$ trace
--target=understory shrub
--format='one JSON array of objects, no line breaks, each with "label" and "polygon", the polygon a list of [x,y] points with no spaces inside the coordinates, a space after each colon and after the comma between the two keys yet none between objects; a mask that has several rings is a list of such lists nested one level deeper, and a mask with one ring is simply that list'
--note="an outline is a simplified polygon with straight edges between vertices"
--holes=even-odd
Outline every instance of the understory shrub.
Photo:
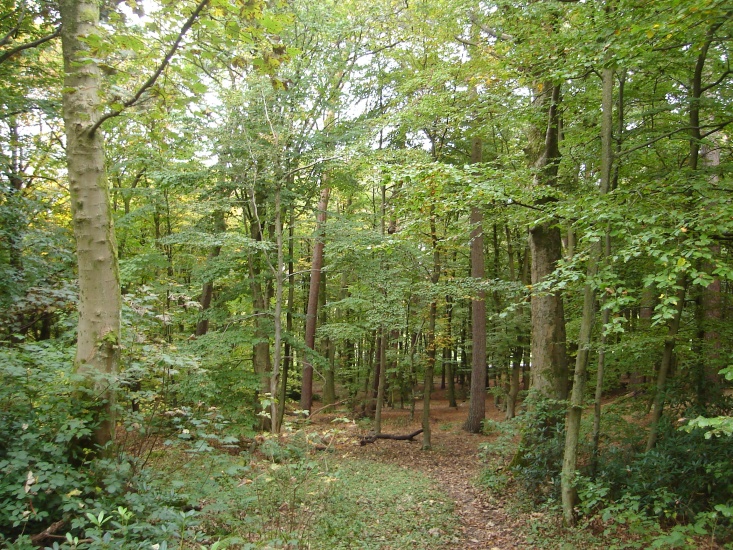
[{"label": "understory shrub", "polygon": [[524,411],[519,418],[522,428],[519,446],[511,465],[516,479],[532,498],[537,502],[542,502],[559,496],[560,482],[560,474],[564,448],[565,402],[530,396],[525,403]]},{"label": "understory shrub", "polygon": [[[89,402],[79,398],[71,369],[73,347],[64,349],[43,342],[2,349],[0,353],[0,377],[4,382],[0,387],[0,545],[10,548],[32,548],[31,538],[56,523],[55,535],[69,533],[63,548],[147,548],[162,541],[198,540],[196,513],[187,497],[168,486],[158,483],[154,475],[144,468],[145,456],[133,456],[120,452],[108,458],[96,458],[86,444],[95,427]],[[226,443],[217,430],[221,423],[215,411],[206,410],[201,415],[183,410],[166,420],[170,434],[182,436],[169,439],[170,444],[191,438],[208,445],[214,438],[220,443]],[[132,422],[127,427],[151,434],[150,430]],[[38,540],[41,544],[50,543],[47,538]]]}]

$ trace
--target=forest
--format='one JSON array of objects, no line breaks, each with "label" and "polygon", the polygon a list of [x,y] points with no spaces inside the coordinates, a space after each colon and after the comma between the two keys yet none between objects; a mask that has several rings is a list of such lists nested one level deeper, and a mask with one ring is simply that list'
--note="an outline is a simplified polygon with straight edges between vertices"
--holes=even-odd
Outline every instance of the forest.
[{"label": "forest", "polygon": [[0,544],[9,549],[438,548],[733,548],[733,70],[733,4],[719,0],[0,0]]}]

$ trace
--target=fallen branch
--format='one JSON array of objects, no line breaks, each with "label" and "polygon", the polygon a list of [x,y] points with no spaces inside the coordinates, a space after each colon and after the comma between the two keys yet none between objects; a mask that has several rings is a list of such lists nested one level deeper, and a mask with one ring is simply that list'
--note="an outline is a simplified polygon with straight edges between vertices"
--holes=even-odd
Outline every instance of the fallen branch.
[{"label": "fallen branch", "polygon": [[32,544],[36,546],[40,546],[45,540],[52,538],[60,538],[55,535],[60,529],[66,525],[67,520],[65,518],[53,523],[47,528],[41,532],[31,536],[31,540]]},{"label": "fallen branch", "polygon": [[362,437],[360,441],[360,445],[363,446],[370,443],[374,443],[378,439],[385,439],[405,441],[414,441],[413,438],[422,433],[423,429],[421,428],[414,432],[406,435],[377,434],[373,435],[367,436]]},{"label": "fallen branch", "polygon": [[349,400],[345,399],[344,400],[338,401],[324,406],[319,409],[315,410],[310,416],[310,418],[311,418],[320,413],[326,409],[342,404]]}]

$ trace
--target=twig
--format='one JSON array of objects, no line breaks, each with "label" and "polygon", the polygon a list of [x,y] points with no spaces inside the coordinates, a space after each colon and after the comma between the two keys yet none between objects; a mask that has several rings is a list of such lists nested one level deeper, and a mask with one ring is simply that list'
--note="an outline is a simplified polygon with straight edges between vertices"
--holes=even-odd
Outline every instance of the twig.
[{"label": "twig", "polygon": [[107,120],[120,115],[126,109],[137,103],[145,92],[154,85],[159,77],[169,64],[172,58],[179,48],[182,41],[186,33],[193,25],[203,10],[208,4],[210,0],[201,0],[194,11],[182,27],[175,41],[157,69],[140,88],[134,96],[125,102],[121,108],[109,112],[102,116],[92,127],[89,131],[90,136]]},{"label": "twig", "polygon": [[310,418],[312,418],[326,409],[335,406],[345,403],[348,400],[343,400],[339,401],[329,404],[328,404],[313,412],[310,416]]},{"label": "twig", "polygon": [[40,38],[34,41],[22,44],[19,45],[3,53],[0,57],[0,64],[19,52],[36,47],[59,36],[61,29],[61,25],[51,34]]}]

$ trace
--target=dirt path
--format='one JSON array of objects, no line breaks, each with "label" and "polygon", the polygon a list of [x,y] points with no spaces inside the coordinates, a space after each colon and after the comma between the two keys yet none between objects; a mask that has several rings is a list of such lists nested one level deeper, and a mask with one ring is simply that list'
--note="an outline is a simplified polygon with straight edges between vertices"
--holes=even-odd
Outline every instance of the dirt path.
[{"label": "dirt path", "polygon": [[[490,440],[487,436],[469,434],[460,429],[468,414],[465,403],[455,409],[448,407],[447,401],[438,398],[431,404],[432,451],[421,451],[420,435],[413,442],[382,440],[358,448],[352,452],[356,457],[389,463],[417,470],[434,479],[440,488],[454,500],[456,513],[461,523],[458,536],[451,548],[466,549],[508,550],[528,547],[522,540],[517,527],[522,518],[513,518],[506,511],[500,496],[479,490],[474,485],[481,468],[478,452],[479,444]],[[401,434],[409,433],[420,427],[421,410],[416,410],[414,422],[409,420],[409,410],[389,410],[384,413],[384,433]],[[500,421],[502,416],[487,398],[487,417]]]}]

